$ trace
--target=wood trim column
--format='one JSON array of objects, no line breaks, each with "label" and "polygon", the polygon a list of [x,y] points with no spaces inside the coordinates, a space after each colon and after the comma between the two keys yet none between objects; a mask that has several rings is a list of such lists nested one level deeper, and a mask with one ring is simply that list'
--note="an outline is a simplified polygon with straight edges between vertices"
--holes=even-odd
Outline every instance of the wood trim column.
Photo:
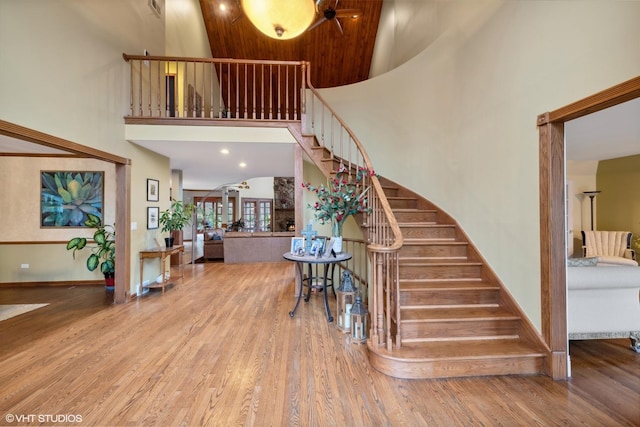
[{"label": "wood trim column", "polygon": [[115,286],[114,299],[115,303],[125,303],[130,292],[131,264],[131,202],[130,198],[131,178],[131,167],[130,162],[126,164],[116,164],[116,217],[115,221],[116,237],[116,261]]},{"label": "wood trim column", "polygon": [[547,123],[539,127],[540,197],[540,240],[541,262],[541,288],[542,334],[551,351],[550,359],[545,367],[546,373],[555,379],[565,379],[568,375],[568,347],[566,317],[566,293],[565,214],[565,194],[564,145],[564,123]]},{"label": "wood trim column", "polygon": [[303,182],[303,150],[299,143],[295,145],[294,154],[294,185],[295,211],[294,215],[295,219],[296,235],[300,237],[300,233],[304,227],[303,220],[303,197],[304,197],[302,184]]},{"label": "wood trim column", "polygon": [[539,115],[537,121],[539,132],[540,222],[541,277],[542,334],[551,351],[551,356],[546,366],[547,374],[556,379],[566,379],[568,375],[568,345],[566,307],[567,303],[566,264],[566,252],[565,189],[564,122],[569,121],[640,97],[640,76],[639,76],[553,111]]}]

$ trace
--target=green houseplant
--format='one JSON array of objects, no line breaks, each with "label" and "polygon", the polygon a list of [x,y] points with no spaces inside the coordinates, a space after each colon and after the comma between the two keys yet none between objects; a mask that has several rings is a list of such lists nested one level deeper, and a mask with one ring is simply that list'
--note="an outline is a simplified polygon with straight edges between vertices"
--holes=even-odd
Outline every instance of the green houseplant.
[{"label": "green houseplant", "polygon": [[173,199],[170,208],[160,213],[159,222],[162,226],[162,232],[170,232],[170,237],[164,239],[168,248],[173,246],[173,231],[181,231],[192,218],[195,207],[193,204],[185,204],[181,201]]},{"label": "green houseplant", "polygon": [[90,249],[90,254],[86,262],[86,266],[89,271],[94,271],[99,267],[105,278],[105,285],[108,289],[114,287],[115,264],[115,228],[110,225],[103,225],[99,217],[92,214],[87,214],[87,219],[84,224],[88,227],[95,228],[93,239],[95,245],[87,245],[89,239],[82,237],[74,237],[67,243],[66,250],[73,250],[73,257],[75,258],[77,252],[86,248]]}]

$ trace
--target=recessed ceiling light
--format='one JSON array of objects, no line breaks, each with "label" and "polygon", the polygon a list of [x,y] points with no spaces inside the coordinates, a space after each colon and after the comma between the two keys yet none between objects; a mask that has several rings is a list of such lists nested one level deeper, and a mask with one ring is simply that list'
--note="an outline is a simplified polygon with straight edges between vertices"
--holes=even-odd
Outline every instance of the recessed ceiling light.
[{"label": "recessed ceiling light", "polygon": [[225,154],[229,154],[229,150],[225,148],[223,149],[222,150],[221,148],[220,153]]},{"label": "recessed ceiling light", "polygon": [[238,165],[242,168],[243,168],[247,166],[247,164],[243,162],[242,162]]}]

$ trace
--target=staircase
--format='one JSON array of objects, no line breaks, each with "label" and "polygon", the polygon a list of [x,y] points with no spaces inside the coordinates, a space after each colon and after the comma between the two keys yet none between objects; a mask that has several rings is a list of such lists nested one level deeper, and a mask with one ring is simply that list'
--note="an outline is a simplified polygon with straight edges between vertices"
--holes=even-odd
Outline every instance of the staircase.
[{"label": "staircase", "polygon": [[[399,314],[394,321],[395,342],[393,346],[380,346],[368,341],[370,363],[380,372],[396,378],[443,378],[494,375],[519,375],[540,374],[544,372],[548,353],[541,338],[514,301],[453,219],[420,196],[384,178],[380,178],[385,194],[402,233],[404,242],[399,254]],[[292,130],[304,150],[327,176],[337,169],[340,162],[327,148],[320,146],[314,137],[304,136]],[[364,231],[366,237],[368,230],[365,226]]]},{"label": "staircase", "polygon": [[520,374],[539,374],[543,372],[546,352],[536,332],[516,306],[464,234],[453,220],[426,200],[388,180],[381,179],[385,193],[400,227],[404,240],[399,256],[399,307],[400,311],[398,329],[400,344],[388,352],[384,347],[369,346],[369,359],[376,369],[390,376],[401,378],[433,378]]}]

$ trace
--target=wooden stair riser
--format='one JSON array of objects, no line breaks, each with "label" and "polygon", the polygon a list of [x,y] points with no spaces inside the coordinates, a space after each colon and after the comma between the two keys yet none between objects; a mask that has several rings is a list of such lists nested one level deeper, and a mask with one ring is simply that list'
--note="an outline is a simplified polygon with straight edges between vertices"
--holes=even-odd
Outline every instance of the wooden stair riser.
[{"label": "wooden stair riser", "polygon": [[402,337],[403,341],[426,341],[430,340],[476,339],[479,337],[516,337],[518,333],[518,319],[476,319],[461,321],[456,320],[420,321],[402,322]]},{"label": "wooden stair riser", "polygon": [[417,209],[418,205],[417,199],[413,198],[392,197],[387,199],[392,209]]},{"label": "wooden stair riser", "polygon": [[453,244],[449,243],[435,244],[419,244],[405,243],[399,252],[399,257],[402,258],[446,258],[467,259],[467,244]]},{"label": "wooden stair riser", "polygon": [[427,239],[448,240],[452,240],[456,239],[456,226],[441,225],[407,226],[400,223],[400,227],[403,237],[406,239]]},{"label": "wooden stair riser", "polygon": [[321,160],[325,166],[326,167],[330,168],[330,170],[334,172],[340,169],[340,164],[341,164],[339,159],[335,158],[331,159],[332,158],[325,158]]},{"label": "wooden stair riser", "polygon": [[439,264],[435,264],[407,265],[401,264],[399,270],[400,279],[446,280],[481,279],[482,266],[477,264]]},{"label": "wooden stair riser", "polygon": [[[397,378],[408,379],[427,379],[497,375],[530,375],[543,373],[544,356],[524,356],[514,357],[497,355],[485,358],[468,358],[424,360],[410,361],[389,360],[370,350],[369,359],[372,366],[381,373]],[[462,341],[461,346],[466,345]]]},{"label": "wooden stair riser", "polygon": [[498,304],[498,290],[474,289],[448,290],[427,290],[429,289],[420,290],[404,291],[400,289],[400,306],[436,306],[447,305],[447,306],[480,304],[485,305],[494,305]]},{"label": "wooden stair riser", "polygon": [[398,223],[422,222],[423,223],[437,223],[437,211],[421,210],[407,210],[405,211],[394,211],[394,214]]},{"label": "wooden stair riser", "polygon": [[383,188],[383,191],[386,197],[397,197],[398,195],[398,188],[396,187],[384,186],[386,185],[382,184]]}]

